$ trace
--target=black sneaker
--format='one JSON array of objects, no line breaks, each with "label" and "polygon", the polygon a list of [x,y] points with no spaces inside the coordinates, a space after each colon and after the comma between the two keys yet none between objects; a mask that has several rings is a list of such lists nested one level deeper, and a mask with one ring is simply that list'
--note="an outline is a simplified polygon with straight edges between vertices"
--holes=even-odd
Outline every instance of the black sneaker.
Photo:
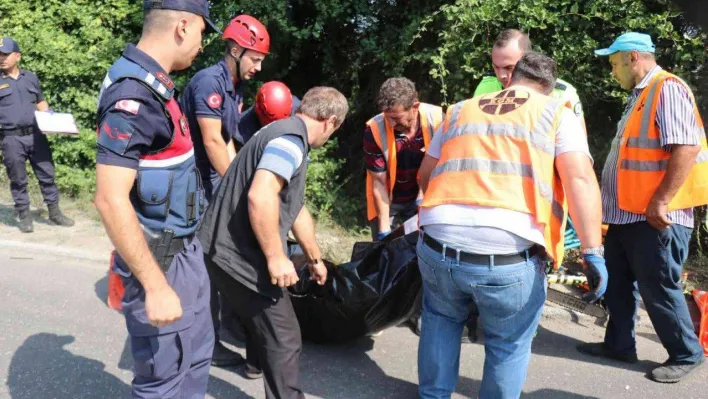
[{"label": "black sneaker", "polygon": [[603,357],[612,359],[632,364],[638,362],[638,359],[636,353],[626,354],[621,354],[615,353],[609,350],[605,347],[604,343],[583,343],[576,346],[576,349],[580,352],[589,355],[597,357]]},{"label": "black sneaker", "polygon": [[255,367],[247,363],[244,368],[244,374],[246,378],[254,380],[259,379],[263,377],[263,372]]},{"label": "black sneaker", "polygon": [[682,363],[669,360],[660,366],[651,371],[651,379],[657,382],[666,383],[676,383],[690,374],[703,365],[705,361],[703,356],[697,363]]},{"label": "black sneaker", "polygon": [[232,367],[241,365],[245,363],[245,359],[239,354],[228,349],[224,345],[217,341],[214,346],[211,362],[211,365],[215,367]]},{"label": "black sneaker", "polygon": [[18,224],[19,230],[23,233],[33,233],[33,223],[30,214],[29,210],[28,210],[18,212],[19,222],[19,226]]},{"label": "black sneaker", "polygon": [[74,226],[74,221],[63,214],[57,204],[53,204],[48,206],[49,212],[49,220],[56,225],[60,226],[69,227]]}]

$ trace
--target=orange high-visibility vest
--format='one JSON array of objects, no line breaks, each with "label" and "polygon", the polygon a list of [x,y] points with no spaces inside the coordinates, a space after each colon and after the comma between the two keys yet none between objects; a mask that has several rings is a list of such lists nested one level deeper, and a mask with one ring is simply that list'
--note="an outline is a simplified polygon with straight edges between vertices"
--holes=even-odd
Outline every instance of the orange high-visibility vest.
[{"label": "orange high-visibility vest", "polygon": [[[656,114],[661,88],[669,78],[684,85],[693,98],[690,88],[679,77],[661,70],[643,91],[637,101],[627,121],[622,136],[619,153],[617,183],[619,209],[638,214],[645,214],[648,204],[664,177],[671,153],[663,150],[660,139],[660,132],[656,123]],[[705,133],[700,136],[700,151],[688,177],[668,206],[669,210],[685,209],[708,204],[708,149]],[[694,101],[694,114],[699,126],[703,128],[703,122]]]},{"label": "orange high-visibility vest", "polygon": [[556,133],[562,111],[567,103],[528,90],[513,88],[464,101],[449,108],[439,134],[443,134],[442,139],[441,157],[432,173],[421,207],[432,207],[445,204],[474,205],[512,210],[535,216],[536,222],[543,228],[546,251],[553,260],[556,267],[561,264],[564,253],[564,234],[567,216],[567,206],[563,187],[554,165]]},{"label": "orange high-visibility vest", "polygon": [[[382,113],[369,120],[366,124],[371,130],[375,141],[379,148],[383,151],[387,170],[387,185],[391,197],[396,180],[397,161],[396,142],[393,127],[387,121]],[[442,108],[438,106],[422,103],[420,103],[419,112],[421,126],[424,142],[424,146],[427,148],[435,131],[442,121]],[[367,172],[366,186],[367,202],[367,216],[368,220],[372,220],[377,217],[377,212],[374,204],[373,189],[373,181]]]}]

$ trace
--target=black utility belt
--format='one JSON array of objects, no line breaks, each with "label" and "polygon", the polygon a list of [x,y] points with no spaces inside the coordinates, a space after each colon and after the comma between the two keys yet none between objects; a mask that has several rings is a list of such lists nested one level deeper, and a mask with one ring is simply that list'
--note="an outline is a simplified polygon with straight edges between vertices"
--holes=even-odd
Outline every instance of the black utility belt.
[{"label": "black utility belt", "polygon": [[194,234],[183,237],[175,237],[172,230],[155,231],[144,226],[142,226],[145,238],[152,255],[165,273],[167,272],[174,257],[176,255],[183,251],[185,247],[185,240],[189,243],[194,238]]},{"label": "black utility belt", "polygon": [[24,136],[33,134],[35,130],[35,126],[29,126],[25,127],[21,127],[15,128],[10,129],[0,128],[0,136]]},{"label": "black utility belt", "polygon": [[[456,259],[459,251],[459,261],[461,262],[480,265],[491,264],[493,256],[493,265],[498,266],[509,265],[524,262],[529,258],[537,255],[543,252],[542,246],[535,245],[527,250],[516,254],[494,255],[489,255],[475,254],[457,250],[447,247],[445,249],[445,256]],[[422,233],[424,243],[435,251],[442,253],[443,249],[443,245],[426,233]]]}]

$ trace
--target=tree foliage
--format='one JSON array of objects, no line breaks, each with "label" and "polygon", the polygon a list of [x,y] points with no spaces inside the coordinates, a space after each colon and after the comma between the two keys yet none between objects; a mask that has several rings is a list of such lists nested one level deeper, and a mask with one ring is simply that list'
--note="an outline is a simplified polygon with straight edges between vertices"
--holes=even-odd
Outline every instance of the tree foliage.
[{"label": "tree foliage", "polygon": [[[248,106],[260,82],[276,79],[287,83],[295,94],[301,96],[312,86],[330,85],[338,88],[348,97],[352,111],[333,143],[313,154],[308,185],[308,201],[315,206],[313,210],[329,214],[349,225],[364,219],[364,174],[361,138],[365,121],[377,113],[374,102],[379,87],[387,77],[404,75],[416,82],[422,102],[451,104],[469,96],[482,76],[491,71],[490,49],[497,34],[505,28],[518,28],[529,32],[536,49],[556,58],[561,76],[578,89],[586,113],[590,143],[597,166],[601,168],[626,95],[611,78],[607,59],[593,56],[593,49],[608,46],[616,36],[631,29],[650,33],[657,43],[660,64],[691,82],[706,114],[708,83],[706,76],[706,36],[686,21],[678,8],[666,0],[462,0],[451,1],[397,0],[246,0],[238,1],[212,0],[212,17],[223,27],[236,15],[246,13],[260,18],[268,27],[273,42],[262,72],[248,86],[246,100]],[[92,189],[95,145],[94,111],[101,82],[108,67],[118,57],[125,44],[139,38],[143,2],[126,0],[0,0],[0,34],[17,38],[23,49],[22,67],[38,73],[52,109],[74,113],[83,128],[79,138],[52,138],[59,183],[63,190],[74,194]],[[204,38],[204,52],[190,69],[174,74],[179,89],[197,70],[214,63],[224,55],[224,44],[215,34]]]}]

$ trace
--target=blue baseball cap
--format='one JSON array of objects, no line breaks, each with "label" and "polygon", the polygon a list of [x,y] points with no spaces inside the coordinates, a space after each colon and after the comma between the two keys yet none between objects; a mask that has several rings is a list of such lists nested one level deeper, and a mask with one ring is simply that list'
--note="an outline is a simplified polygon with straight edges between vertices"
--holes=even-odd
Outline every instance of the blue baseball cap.
[{"label": "blue baseball cap", "polygon": [[20,52],[20,50],[19,46],[16,41],[8,37],[2,37],[4,38],[0,38],[0,53],[7,54],[9,54],[15,52]]},{"label": "blue baseball cap", "polygon": [[649,35],[635,32],[629,32],[619,36],[612,44],[609,48],[595,50],[595,54],[601,56],[607,56],[619,52],[633,51],[655,53],[655,47],[650,36]]},{"label": "blue baseball cap", "polygon": [[209,17],[209,5],[207,0],[144,0],[144,10],[147,11],[153,9],[164,9],[188,12],[197,15],[202,16],[206,23],[207,27],[220,34],[223,32],[213,23]]}]

